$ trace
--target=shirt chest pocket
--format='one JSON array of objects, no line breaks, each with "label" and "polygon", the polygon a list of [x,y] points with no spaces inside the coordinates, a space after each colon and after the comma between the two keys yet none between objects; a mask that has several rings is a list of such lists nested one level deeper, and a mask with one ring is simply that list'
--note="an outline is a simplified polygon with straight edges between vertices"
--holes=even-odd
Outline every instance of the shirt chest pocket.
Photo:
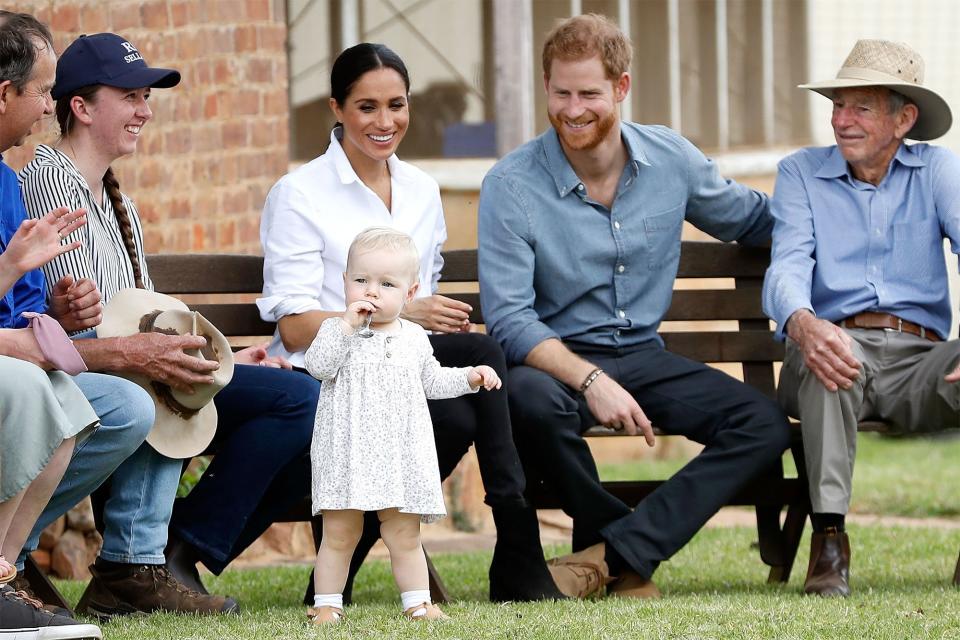
[{"label": "shirt chest pocket", "polygon": [[931,215],[919,220],[892,224],[891,240],[892,244],[884,269],[885,273],[891,273],[918,283],[929,282],[929,279],[945,272],[945,262],[939,250],[943,242],[938,219]]},{"label": "shirt chest pocket", "polygon": [[677,263],[679,259],[681,247],[681,236],[683,220],[683,208],[681,204],[671,209],[644,219],[644,227],[648,256],[648,265],[650,270],[659,270]]}]

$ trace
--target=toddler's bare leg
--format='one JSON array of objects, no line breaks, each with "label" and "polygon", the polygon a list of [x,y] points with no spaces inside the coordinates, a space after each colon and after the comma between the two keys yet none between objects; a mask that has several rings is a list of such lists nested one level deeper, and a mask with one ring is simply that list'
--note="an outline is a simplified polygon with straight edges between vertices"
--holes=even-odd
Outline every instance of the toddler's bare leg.
[{"label": "toddler's bare leg", "polygon": [[401,593],[416,590],[429,590],[428,571],[420,537],[420,515],[403,513],[393,508],[379,511],[378,515],[381,521],[381,536],[389,551],[393,574]]},{"label": "toddler's bare leg", "polygon": [[363,512],[356,510],[328,510],[323,512],[323,537],[316,561],[314,584],[316,594],[335,594],[342,593],[346,582],[351,558],[362,533],[363,519]]}]

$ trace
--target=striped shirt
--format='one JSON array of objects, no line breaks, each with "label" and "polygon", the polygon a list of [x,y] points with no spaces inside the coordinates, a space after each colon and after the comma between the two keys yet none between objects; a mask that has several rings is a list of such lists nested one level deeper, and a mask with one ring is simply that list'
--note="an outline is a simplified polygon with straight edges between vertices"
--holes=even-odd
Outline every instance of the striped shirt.
[{"label": "striped shirt", "polygon": [[[70,158],[61,152],[46,145],[38,145],[35,158],[18,174],[25,206],[30,217],[39,218],[51,210],[63,206],[70,209],[85,208],[87,212],[87,224],[69,235],[65,240],[82,242],[80,248],[57,257],[42,267],[49,291],[57,281],[68,274],[77,279],[88,278],[97,284],[105,304],[121,289],[135,287],[133,268],[124,244],[112,203],[104,186],[102,195],[103,207],[98,203],[86,181]],[[146,288],[153,290],[153,285],[148,276],[143,245],[143,233],[140,218],[134,203],[122,193],[122,200],[127,209]]]}]

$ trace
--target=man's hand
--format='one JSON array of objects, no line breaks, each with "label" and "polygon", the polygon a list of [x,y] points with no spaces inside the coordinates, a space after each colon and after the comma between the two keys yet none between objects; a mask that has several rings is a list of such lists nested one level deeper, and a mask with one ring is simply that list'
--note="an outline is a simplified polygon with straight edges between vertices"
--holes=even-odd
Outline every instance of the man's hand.
[{"label": "man's hand", "polygon": [[198,349],[204,346],[207,341],[201,336],[181,335],[167,335],[153,332],[135,334],[122,339],[124,361],[119,371],[137,374],[166,384],[180,391],[193,394],[193,384],[208,384],[214,382],[209,373],[219,368],[220,363],[191,356],[183,351],[190,349]]},{"label": "man's hand", "polygon": [[287,360],[280,356],[269,356],[266,349],[270,342],[265,342],[258,345],[254,345],[241,350],[234,353],[234,362],[238,364],[255,365],[273,368],[281,368],[292,370],[292,364]]},{"label": "man's hand", "polygon": [[584,394],[589,408],[594,417],[603,425],[617,429],[624,429],[628,435],[636,435],[641,432],[649,446],[653,446],[655,441],[652,425],[633,396],[615,381],[604,374],[600,374],[588,388]]},{"label": "man's hand", "polygon": [[401,316],[420,325],[425,329],[445,333],[469,332],[472,326],[469,320],[469,315],[472,310],[471,306],[463,302],[437,294],[415,299],[406,305]]},{"label": "man's hand", "polygon": [[803,355],[804,363],[830,392],[836,391],[840,388],[847,389],[851,388],[855,379],[860,375],[861,363],[854,355],[851,346],[853,341],[840,327],[828,321],[816,317],[809,310],[801,309],[791,314],[787,326],[788,334],[799,346]]},{"label": "man's hand", "polygon": [[102,312],[101,295],[95,283],[91,280],[85,278],[77,281],[70,275],[66,275],[52,286],[49,309],[49,313],[58,320],[67,332],[73,332],[98,326],[102,320]]},{"label": "man's hand", "polygon": [[15,280],[26,273],[42,266],[59,255],[78,248],[81,244],[77,241],[66,244],[61,244],[61,240],[86,223],[85,210],[79,209],[71,212],[64,206],[48,213],[40,219],[32,219],[23,221],[9,241],[5,250],[0,256],[1,267],[8,267],[16,276]]}]

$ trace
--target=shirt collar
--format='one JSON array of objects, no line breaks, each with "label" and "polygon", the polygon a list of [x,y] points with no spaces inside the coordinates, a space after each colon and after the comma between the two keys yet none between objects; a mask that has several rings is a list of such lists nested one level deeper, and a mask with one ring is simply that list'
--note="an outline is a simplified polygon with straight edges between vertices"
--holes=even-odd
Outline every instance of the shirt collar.
[{"label": "shirt collar", "polygon": [[[563,150],[556,130],[552,127],[542,135],[542,143],[547,167],[554,180],[559,196],[564,197],[579,186],[582,182],[572,168]],[[638,132],[621,123],[621,139],[626,146],[628,157],[628,163],[635,176],[639,171],[641,165],[653,166],[643,151]]]},{"label": "shirt collar", "polygon": [[[819,178],[839,178],[845,176],[852,180],[856,178],[849,172],[849,166],[836,145],[831,148],[830,154],[815,174]],[[901,143],[891,161],[891,165],[896,162],[907,167],[922,167],[926,164],[908,145]]]},{"label": "shirt collar", "polygon": [[52,165],[64,170],[70,174],[89,190],[89,187],[84,177],[80,172],[71,158],[62,152],[52,147],[45,144],[41,144],[36,147],[35,153],[36,159],[42,163]]},{"label": "shirt collar", "polygon": [[[332,158],[339,178],[342,184],[358,183],[362,182],[356,173],[342,147],[341,141],[343,133],[339,125],[332,130],[330,137],[330,144],[327,152]],[[407,177],[402,164],[394,153],[387,160],[388,167],[392,179],[403,180]]]}]

